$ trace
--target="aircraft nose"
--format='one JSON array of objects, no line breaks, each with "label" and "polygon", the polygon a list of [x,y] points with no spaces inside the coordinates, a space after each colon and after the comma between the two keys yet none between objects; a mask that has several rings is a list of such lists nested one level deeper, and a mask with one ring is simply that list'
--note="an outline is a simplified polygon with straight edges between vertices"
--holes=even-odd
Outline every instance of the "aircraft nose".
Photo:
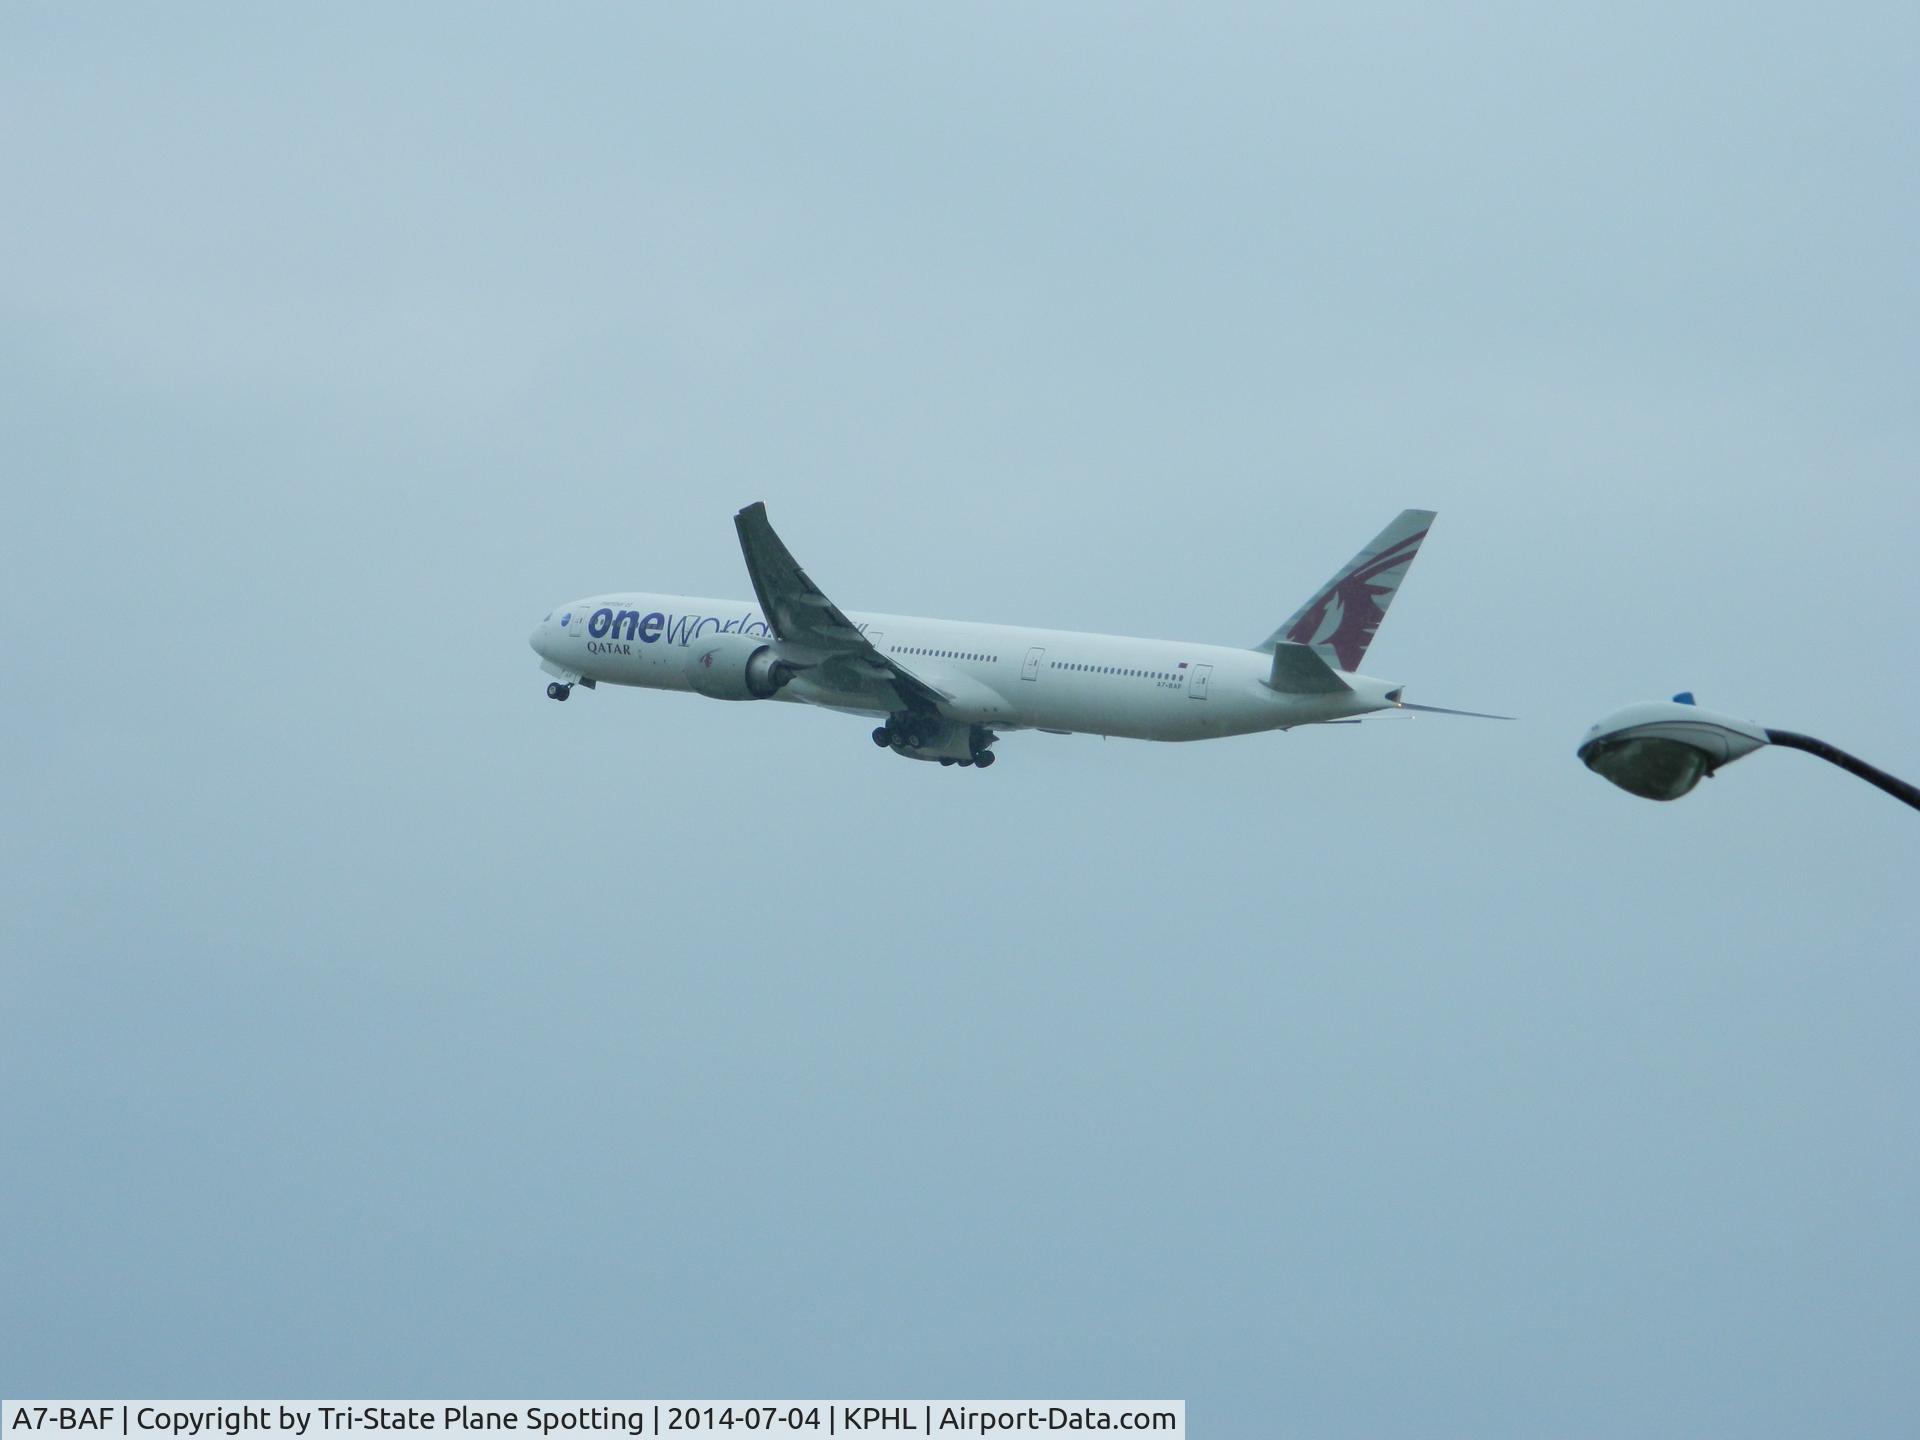
[{"label": "aircraft nose", "polygon": [[544,656],[543,643],[547,623],[543,621],[535,625],[529,635],[529,645],[536,653]]}]

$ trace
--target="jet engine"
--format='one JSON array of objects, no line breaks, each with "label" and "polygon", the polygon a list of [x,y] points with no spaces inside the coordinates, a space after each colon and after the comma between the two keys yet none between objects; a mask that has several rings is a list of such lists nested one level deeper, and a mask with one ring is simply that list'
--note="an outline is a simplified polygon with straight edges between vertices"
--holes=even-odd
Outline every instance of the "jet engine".
[{"label": "jet engine", "polygon": [[693,642],[682,667],[690,688],[708,698],[737,701],[770,699],[800,672],[794,665],[777,657],[770,645],[754,637],[734,634],[714,634]]}]

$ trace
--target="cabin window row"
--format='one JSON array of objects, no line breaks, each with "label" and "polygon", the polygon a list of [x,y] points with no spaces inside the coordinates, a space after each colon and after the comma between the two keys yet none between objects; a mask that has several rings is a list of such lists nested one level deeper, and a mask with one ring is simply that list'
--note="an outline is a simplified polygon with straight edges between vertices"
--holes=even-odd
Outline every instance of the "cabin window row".
[{"label": "cabin window row", "polygon": [[962,652],[926,647],[900,646],[895,648],[897,653],[926,656],[932,658],[947,658],[986,663],[997,663],[999,656],[974,652]]},{"label": "cabin window row", "polygon": [[1105,674],[1125,678],[1148,678],[1158,680],[1174,680],[1180,678],[1177,672],[1164,672],[1123,667],[1102,666],[1072,662],[1052,661],[1051,668],[1076,672]]}]

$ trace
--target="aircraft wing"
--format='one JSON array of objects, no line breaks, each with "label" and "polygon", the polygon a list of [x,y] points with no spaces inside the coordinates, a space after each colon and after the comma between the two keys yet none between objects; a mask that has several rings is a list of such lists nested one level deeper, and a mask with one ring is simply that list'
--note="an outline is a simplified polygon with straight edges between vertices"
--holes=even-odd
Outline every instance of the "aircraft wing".
[{"label": "aircraft wing", "polygon": [[915,676],[874,646],[810,579],[770,525],[763,502],[755,502],[737,513],[735,520],[745,562],[762,611],[790,660],[805,667],[808,678],[821,689],[850,696],[871,696],[883,709],[938,710],[949,696]]}]

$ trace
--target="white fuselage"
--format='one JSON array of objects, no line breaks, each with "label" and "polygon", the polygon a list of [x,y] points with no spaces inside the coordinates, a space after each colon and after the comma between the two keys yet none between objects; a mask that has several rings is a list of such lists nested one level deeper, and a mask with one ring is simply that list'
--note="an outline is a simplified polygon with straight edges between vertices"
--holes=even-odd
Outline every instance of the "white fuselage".
[{"label": "white fuselage", "polygon": [[[1260,651],[1162,640],[847,611],[847,618],[886,656],[948,697],[943,708],[955,720],[1000,730],[1029,729],[1169,741],[1199,740],[1340,719],[1394,707],[1398,695],[1389,683],[1342,671],[1348,691],[1309,695],[1280,693],[1268,685],[1273,657]],[[718,636],[742,636],[781,649],[755,602],[641,593],[596,595],[555,609],[529,637],[551,673],[602,683],[690,692],[689,659]],[[835,692],[816,674],[804,670],[773,698],[870,715],[886,715],[868,699]]]}]

